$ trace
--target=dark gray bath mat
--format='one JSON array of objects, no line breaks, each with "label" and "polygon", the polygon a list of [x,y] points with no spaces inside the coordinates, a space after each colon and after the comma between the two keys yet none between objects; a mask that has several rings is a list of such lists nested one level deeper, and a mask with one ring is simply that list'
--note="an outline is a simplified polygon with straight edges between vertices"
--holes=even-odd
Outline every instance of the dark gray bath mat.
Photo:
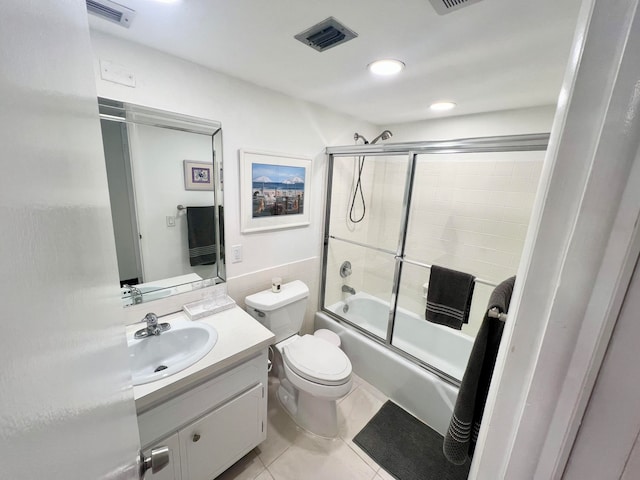
[{"label": "dark gray bath mat", "polygon": [[448,463],[442,451],[443,437],[432,429],[392,402],[388,400],[378,412],[358,434],[354,437],[353,441],[390,474],[399,480],[467,480],[470,465],[469,459],[464,465],[459,466]]}]

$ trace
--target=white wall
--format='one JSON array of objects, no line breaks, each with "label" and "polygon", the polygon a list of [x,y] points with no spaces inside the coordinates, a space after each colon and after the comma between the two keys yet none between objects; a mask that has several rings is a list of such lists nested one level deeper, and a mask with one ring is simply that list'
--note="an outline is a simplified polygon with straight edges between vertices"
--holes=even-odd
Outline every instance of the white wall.
[{"label": "white wall", "polygon": [[392,141],[441,140],[489,136],[512,135],[550,132],[555,112],[555,105],[483,113],[471,115],[446,117],[416,122],[389,125],[383,128],[389,128],[393,133]]},{"label": "white wall", "polygon": [[[97,88],[99,96],[220,121],[223,129],[225,230],[227,248],[239,244],[243,245],[244,262],[227,264],[227,278],[241,277],[238,282],[252,284],[253,292],[270,286],[269,282],[253,282],[249,273],[271,269],[312,258],[315,277],[319,277],[319,260],[321,245],[326,168],[324,149],[327,145],[351,144],[355,130],[370,136],[377,130],[367,123],[275,92],[228,76],[143,46],[126,42],[98,32],[91,32]],[[312,177],[313,198],[309,202],[311,218],[310,227],[244,235],[240,233],[239,157],[238,150],[244,148],[310,156],[313,160]],[[98,62],[101,58],[129,68],[136,76],[136,87],[132,88],[101,80]],[[309,314],[306,320],[308,328],[313,319]],[[312,303],[316,303],[316,289],[312,293]],[[284,281],[293,280],[293,276],[284,276]]]}]

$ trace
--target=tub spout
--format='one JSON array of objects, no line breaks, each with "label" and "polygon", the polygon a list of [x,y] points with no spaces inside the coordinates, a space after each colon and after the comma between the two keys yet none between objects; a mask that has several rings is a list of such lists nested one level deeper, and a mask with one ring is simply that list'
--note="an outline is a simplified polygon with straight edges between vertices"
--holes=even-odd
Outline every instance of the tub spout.
[{"label": "tub spout", "polygon": [[347,285],[343,285],[342,288],[342,292],[348,293],[352,295],[355,295],[356,293],[355,289]]}]

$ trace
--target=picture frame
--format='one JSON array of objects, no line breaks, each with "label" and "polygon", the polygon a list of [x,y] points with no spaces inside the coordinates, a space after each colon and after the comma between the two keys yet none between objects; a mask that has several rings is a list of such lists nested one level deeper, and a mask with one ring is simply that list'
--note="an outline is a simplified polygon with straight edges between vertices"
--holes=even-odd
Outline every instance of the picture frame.
[{"label": "picture frame", "polygon": [[207,162],[188,160],[184,160],[184,176],[185,190],[191,190],[204,191],[213,190],[214,186],[214,179],[213,162]]},{"label": "picture frame", "polygon": [[310,225],[311,173],[311,157],[254,150],[240,149],[239,154],[240,159],[241,233],[261,232],[273,230],[304,227]]}]

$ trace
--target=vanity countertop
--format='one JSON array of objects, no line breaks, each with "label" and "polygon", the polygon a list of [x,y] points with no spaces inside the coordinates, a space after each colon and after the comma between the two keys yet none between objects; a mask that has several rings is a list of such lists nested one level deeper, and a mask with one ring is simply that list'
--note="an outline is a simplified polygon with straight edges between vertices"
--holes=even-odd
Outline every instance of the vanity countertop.
[{"label": "vanity countertop", "polygon": [[[195,321],[209,324],[217,330],[218,334],[217,342],[211,351],[200,360],[189,367],[171,376],[152,382],[134,387],[136,410],[140,413],[148,408],[164,401],[244,359],[248,358],[273,343],[276,336],[243,310],[238,306]],[[162,317],[160,322],[169,322],[188,318],[182,311]],[[131,334],[136,330],[142,328],[141,324],[135,324],[127,327],[127,334]]]}]

